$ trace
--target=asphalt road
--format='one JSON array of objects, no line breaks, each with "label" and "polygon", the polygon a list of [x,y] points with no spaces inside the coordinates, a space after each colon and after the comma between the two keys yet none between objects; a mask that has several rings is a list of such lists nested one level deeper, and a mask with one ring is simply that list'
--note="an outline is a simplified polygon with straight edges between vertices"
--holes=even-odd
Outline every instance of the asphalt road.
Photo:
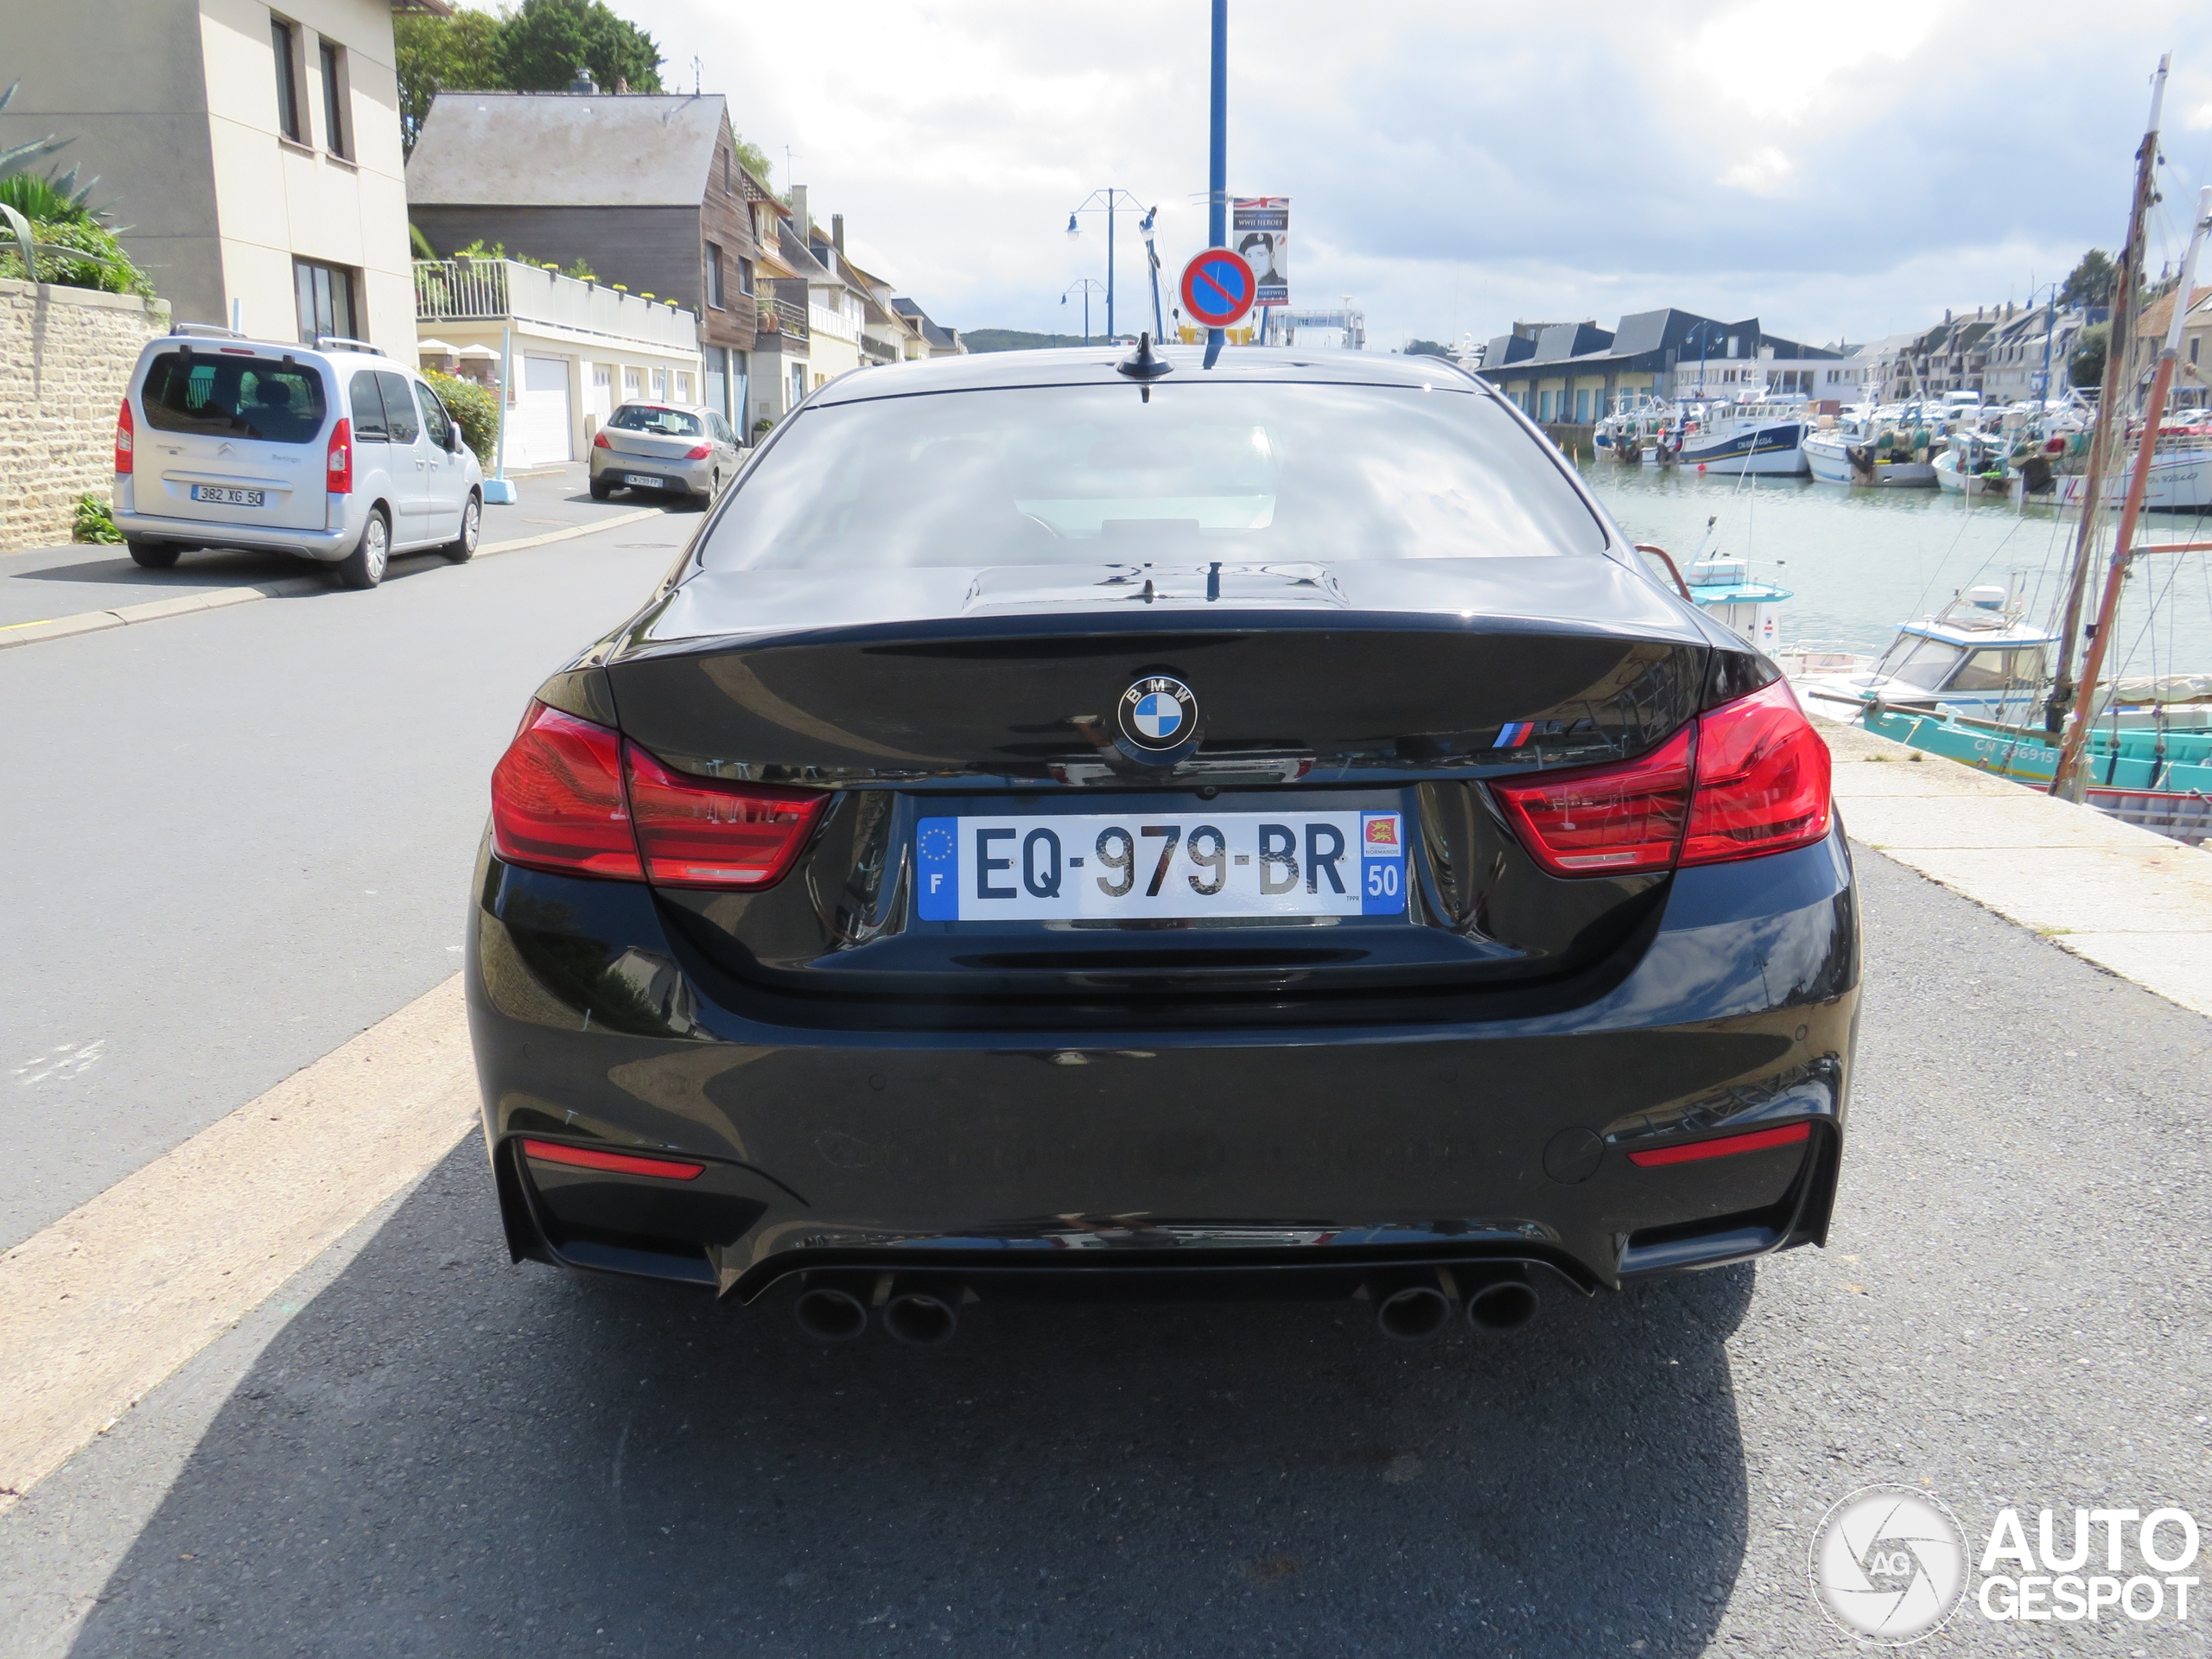
[{"label": "asphalt road", "polygon": [[[189,551],[169,570],[141,569],[118,545],[71,544],[0,554],[0,628],[79,613],[318,574],[315,564],[287,555],[234,550]],[[658,503],[652,498],[625,492],[603,503],[593,501],[586,487],[588,469],[578,464],[518,480],[518,501],[486,509],[482,534],[486,543],[525,537],[617,516]],[[394,575],[416,574],[442,562],[435,554],[414,554],[394,560]]]},{"label": "asphalt road", "polygon": [[[1520,1338],[1390,1346],[1348,1305],[1084,1311],[971,1306],[950,1349],[921,1355],[880,1339],[824,1350],[799,1337],[779,1297],[745,1311],[668,1290],[582,1281],[504,1261],[480,1148],[467,1143],[339,1261],[209,1353],[0,1522],[0,1611],[13,1610],[20,1651],[93,1656],[862,1654],[1102,1655],[1834,1655],[1853,1650],[1813,1606],[1805,1542],[1829,1503],[1869,1482],[1925,1485],[1957,1511],[1977,1552],[1998,1505],[2204,1509],[2212,1445],[2206,1201],[2212,1026],[1863,852],[1870,969],[1853,1140],[1831,1247],[1586,1301],[1558,1297]],[[2027,1652],[2201,1655],[2202,1611],[2189,1624],[2037,1624]],[[1965,1610],[1919,1653],[2019,1653],[2014,1633]],[[70,1647],[67,1589],[100,1595]]]},{"label": "asphalt road", "polygon": [[[7,871],[0,1001],[0,1249],[14,1243],[445,978],[459,967],[467,874],[487,807],[486,779],[536,683],[644,598],[701,521],[681,512],[458,568],[434,556],[405,561],[378,590],[319,592],[0,652],[0,868]],[[522,509],[495,509],[486,538],[537,532],[505,516]],[[599,507],[586,498],[571,511],[634,512],[626,499]]]}]

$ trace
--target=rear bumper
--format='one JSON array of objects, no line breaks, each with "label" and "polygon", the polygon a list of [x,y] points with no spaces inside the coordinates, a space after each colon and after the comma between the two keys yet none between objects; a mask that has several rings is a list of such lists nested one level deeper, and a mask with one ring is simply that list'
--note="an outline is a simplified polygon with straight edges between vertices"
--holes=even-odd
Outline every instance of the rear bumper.
[{"label": "rear bumper", "polygon": [[626,487],[627,475],[654,479],[657,483],[638,487],[657,487],[673,493],[705,493],[711,488],[713,462],[711,459],[693,462],[645,456],[632,456],[594,448],[591,452],[590,470],[592,478],[608,481],[619,487]]},{"label": "rear bumper", "polygon": [[[1678,874],[1654,942],[1628,977],[1580,1008],[1535,1017],[1388,1027],[1316,1022],[1290,1030],[1070,1031],[1063,1035],[805,1030],[767,1024],[710,1001],[642,887],[551,877],[482,860],[468,947],[468,997],[488,1139],[511,1245],[518,1256],[702,1283],[747,1300],[790,1272],[850,1268],[956,1272],[989,1294],[1327,1294],[1388,1268],[1541,1262],[1586,1290],[1655,1273],[1720,1264],[1824,1238],[1844,1141],[1859,977],[1855,890],[1841,834],[1801,853]],[[560,1168],[522,1155],[520,1136],[687,1156],[709,1166],[694,1182]],[[1629,1154],[1679,1142],[1802,1122],[1805,1140],[1730,1157],[1640,1167]]]},{"label": "rear bumper", "polygon": [[321,562],[335,562],[347,556],[359,538],[361,526],[353,523],[337,530],[249,525],[163,517],[120,508],[112,514],[118,529],[126,538],[198,547],[226,547],[283,551]]}]

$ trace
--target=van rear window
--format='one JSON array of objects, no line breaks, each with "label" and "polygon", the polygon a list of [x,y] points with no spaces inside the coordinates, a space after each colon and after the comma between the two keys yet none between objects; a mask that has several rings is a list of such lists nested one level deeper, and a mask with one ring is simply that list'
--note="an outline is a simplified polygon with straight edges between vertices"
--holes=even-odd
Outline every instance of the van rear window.
[{"label": "van rear window", "polygon": [[321,431],[327,410],[322,378],[313,367],[264,358],[245,358],[178,351],[159,354],[149,364],[141,398],[148,425],[164,431],[251,438],[282,443],[308,444]]}]

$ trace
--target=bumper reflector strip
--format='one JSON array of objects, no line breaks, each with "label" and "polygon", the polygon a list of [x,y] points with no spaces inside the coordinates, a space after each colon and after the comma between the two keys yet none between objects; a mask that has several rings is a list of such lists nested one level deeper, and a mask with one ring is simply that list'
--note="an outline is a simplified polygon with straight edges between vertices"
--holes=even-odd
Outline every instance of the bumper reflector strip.
[{"label": "bumper reflector strip", "polygon": [[523,1144],[524,1154],[534,1160],[613,1173],[687,1181],[700,1177],[706,1166],[699,1163],[597,1150],[525,1138]]},{"label": "bumper reflector strip", "polygon": [[1630,1154],[1629,1161],[1640,1167],[1651,1167],[1732,1155],[1803,1142],[1809,1138],[1810,1124],[1803,1123]]}]

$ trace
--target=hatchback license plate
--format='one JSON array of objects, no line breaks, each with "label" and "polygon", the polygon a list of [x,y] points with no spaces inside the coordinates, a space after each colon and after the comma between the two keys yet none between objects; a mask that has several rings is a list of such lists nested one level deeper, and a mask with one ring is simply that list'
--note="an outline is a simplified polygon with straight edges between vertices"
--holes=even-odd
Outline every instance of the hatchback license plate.
[{"label": "hatchback license plate", "polygon": [[1403,915],[1406,903],[1402,817],[1396,811],[1347,811],[923,817],[917,825],[918,912],[923,920],[1115,919]]},{"label": "hatchback license plate", "polygon": [[260,489],[195,485],[190,487],[190,499],[198,503],[256,507],[264,505],[265,492]]},{"label": "hatchback license plate", "polygon": [[627,485],[656,487],[662,487],[664,482],[659,476],[632,474],[625,474],[625,481]]}]

